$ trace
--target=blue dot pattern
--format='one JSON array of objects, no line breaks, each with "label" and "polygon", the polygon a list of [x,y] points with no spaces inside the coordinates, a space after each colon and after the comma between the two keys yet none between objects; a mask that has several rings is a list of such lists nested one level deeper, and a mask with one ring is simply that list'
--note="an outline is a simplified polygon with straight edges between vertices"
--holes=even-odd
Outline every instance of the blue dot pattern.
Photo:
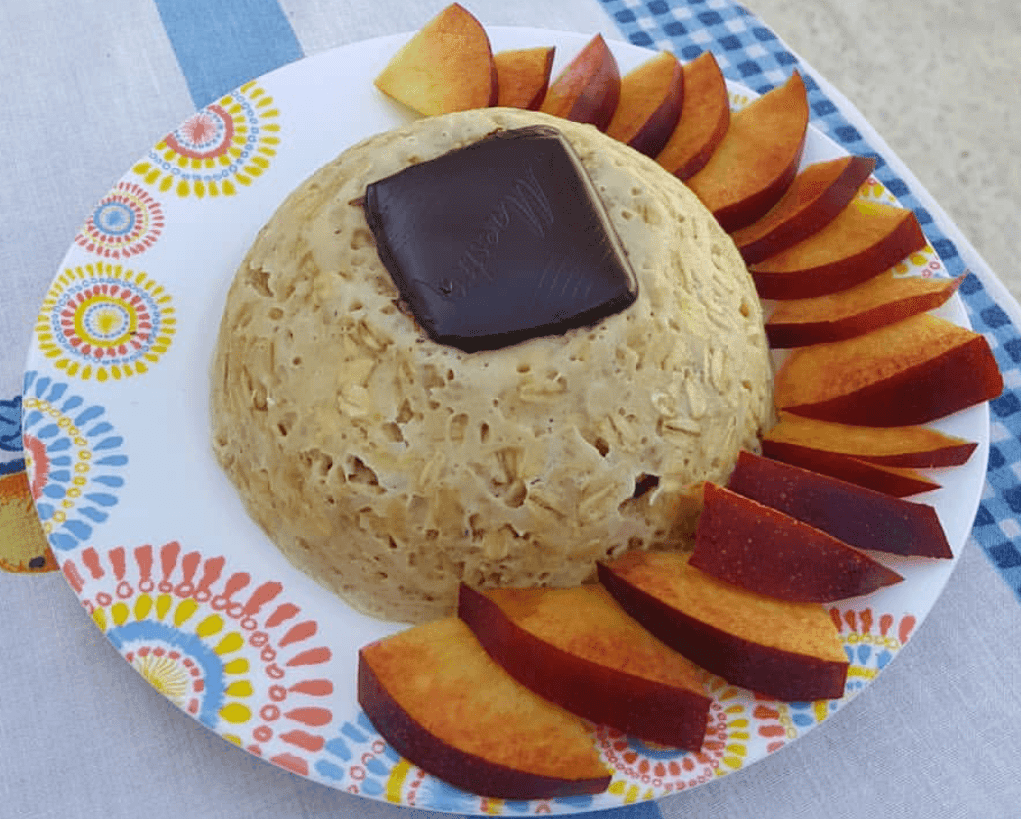
[{"label": "blue dot pattern", "polygon": [[[805,80],[813,125],[854,154],[873,157],[876,161],[875,175],[903,206],[913,210],[933,247],[952,277],[967,271],[955,245],[939,228],[908,185],[815,83],[781,39],[744,7],[728,0],[600,0],[626,39],[635,45],[674,52],[682,61],[690,61],[705,51],[713,52],[725,76],[762,94],[784,83],[797,67]],[[1021,336],[1006,312],[993,299],[978,277],[970,273],[959,290],[974,329],[986,336],[1004,376],[1005,393],[990,404],[991,444],[987,478],[972,534],[994,566],[1021,601],[1021,446],[1021,399],[1017,390],[1021,382]]]}]

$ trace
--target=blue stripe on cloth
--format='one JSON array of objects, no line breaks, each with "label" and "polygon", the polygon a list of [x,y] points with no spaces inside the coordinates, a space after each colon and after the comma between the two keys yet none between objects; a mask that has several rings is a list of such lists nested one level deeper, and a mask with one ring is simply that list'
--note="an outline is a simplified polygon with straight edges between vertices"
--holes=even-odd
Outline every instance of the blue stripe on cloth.
[{"label": "blue stripe on cloth", "polygon": [[[603,7],[630,42],[643,47],[671,50],[686,62],[710,49],[727,77],[763,94],[785,81],[798,65],[798,59],[766,25],[739,4],[726,0],[600,0]],[[971,533],[993,565],[1021,601],[1021,545],[1018,541],[1018,518],[1021,514],[1021,399],[1011,384],[1021,384],[1021,335],[1006,313],[994,301],[977,277],[970,274],[959,291],[974,329],[987,337],[1007,385],[1002,396],[991,403],[991,443],[985,490]],[[914,211],[925,233],[952,277],[967,272],[955,244],[945,236],[905,181],[899,177],[810,77],[805,76],[813,123],[851,153],[876,158],[875,175],[904,206]]]},{"label": "blue stripe on cloth", "polygon": [[203,108],[244,83],[304,56],[301,46],[277,0],[233,0],[229,3],[210,2],[206,0],[154,0],[196,108]]}]

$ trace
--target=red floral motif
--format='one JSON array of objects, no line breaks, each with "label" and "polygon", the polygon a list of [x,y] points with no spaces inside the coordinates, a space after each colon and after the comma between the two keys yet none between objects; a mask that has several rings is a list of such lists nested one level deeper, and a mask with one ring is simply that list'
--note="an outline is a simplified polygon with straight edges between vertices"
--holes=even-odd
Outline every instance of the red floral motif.
[{"label": "red floral motif", "polygon": [[776,703],[764,702],[756,705],[751,714],[758,723],[757,728],[758,735],[766,740],[766,753],[772,753],[785,745],[787,741],[797,736],[797,731],[782,712],[782,706]]},{"label": "red floral motif", "polygon": [[176,152],[191,159],[215,158],[226,153],[230,149],[235,130],[233,118],[219,104],[212,104],[188,118],[178,129],[165,137],[166,144]]},{"label": "red floral motif", "polygon": [[[208,557],[197,551],[185,551],[176,540],[157,548],[147,544],[131,549],[118,547],[102,552],[90,546],[62,564],[63,573],[85,608],[129,662],[155,686],[187,712],[248,751],[300,775],[309,776],[314,756],[324,748],[326,728],[333,722],[333,713],[325,703],[334,685],[320,668],[333,657],[329,647],[314,642],[319,628],[315,620],[302,618],[300,607],[283,598],[283,584],[275,581],[255,581],[248,572],[231,571],[223,556]],[[212,688],[220,692],[224,705],[214,714],[205,713],[207,694]],[[202,639],[203,651],[187,653],[195,635]],[[189,639],[167,639],[168,633]]]},{"label": "red floral motif", "polygon": [[87,251],[106,258],[123,259],[143,253],[157,242],[165,226],[165,219],[161,204],[141,186],[130,182],[122,181],[102,199],[75,238],[75,243]]},{"label": "red floral motif", "polygon": [[[871,635],[874,622],[873,610],[867,608],[857,612],[853,610],[842,611],[837,608],[830,608],[830,615],[839,632],[843,635]],[[896,645],[891,647],[899,648],[906,644],[917,622],[917,618],[910,614],[903,615],[898,619],[887,613],[880,616],[878,621],[879,629],[878,636],[884,644],[888,644],[893,638],[890,633],[895,623],[897,627],[896,634]]]},{"label": "red floral motif", "polygon": [[756,702],[752,712],[757,737],[766,743],[766,752],[771,753],[817,725],[845,704],[859,692],[878,674],[908,640],[918,620],[911,614],[896,616],[888,613],[880,614],[878,620],[870,607],[860,610],[842,610],[833,606],[829,612],[848,653],[850,663],[844,697],[839,699],[802,703],[775,702],[756,695]]}]

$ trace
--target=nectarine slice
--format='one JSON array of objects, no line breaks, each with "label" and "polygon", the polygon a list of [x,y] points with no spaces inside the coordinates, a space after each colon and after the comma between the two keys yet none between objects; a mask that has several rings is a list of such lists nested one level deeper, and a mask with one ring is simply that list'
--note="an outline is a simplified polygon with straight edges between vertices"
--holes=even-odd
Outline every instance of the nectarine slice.
[{"label": "nectarine slice", "polygon": [[592,124],[600,130],[605,131],[613,116],[619,101],[621,83],[618,65],[601,34],[596,34],[551,83],[539,111],[573,121]]},{"label": "nectarine slice", "polygon": [[648,741],[695,751],[702,746],[711,701],[702,688],[700,669],[657,640],[624,612],[603,587],[591,584],[567,589],[499,589],[480,591],[461,585],[458,612],[493,659],[524,686],[578,715]]},{"label": "nectarine slice", "polygon": [[[768,443],[771,449],[788,447],[847,455],[871,463],[894,467],[917,468],[948,467],[960,465],[966,462],[977,447],[977,443],[924,426],[882,427],[856,426],[816,420],[781,412],[778,423],[764,436],[763,443]],[[769,453],[765,453],[782,461],[787,459]]]},{"label": "nectarine slice", "polygon": [[765,94],[731,116],[727,133],[705,166],[686,183],[713,214],[724,229],[730,232],[748,225],[761,217],[776,204],[795,178],[806,139],[809,113],[806,89],[800,76],[796,71],[786,84]]},{"label": "nectarine slice", "polygon": [[790,299],[822,296],[852,287],[882,273],[912,253],[925,247],[927,242],[913,211],[859,197],[853,200],[828,224],[808,238],[773,256],[749,266],[757,291],[762,298]]},{"label": "nectarine slice", "polygon": [[731,115],[728,90],[723,75],[713,54],[707,51],[683,66],[684,97],[678,123],[656,159],[659,164],[682,180],[686,180],[704,167],[727,133]]},{"label": "nectarine slice", "polygon": [[689,565],[688,556],[669,552],[631,552],[610,564],[598,564],[599,578],[624,609],[655,636],[704,668],[729,682],[783,701],[807,701],[842,697],[849,663],[836,628],[826,609],[818,603],[796,603],[763,596],[716,579]]},{"label": "nectarine slice", "polygon": [[718,579],[755,593],[795,602],[830,602],[866,594],[903,580],[902,576],[829,534],[725,488],[710,483],[705,486],[704,506],[696,534],[695,548],[690,558],[690,565]]},{"label": "nectarine slice", "polygon": [[364,647],[359,654],[358,701],[377,730],[397,752],[426,771],[458,787],[483,796],[513,799],[539,799],[601,792],[607,788],[611,776],[596,752],[593,736],[582,720],[521,686],[491,659],[463,622],[453,617],[415,627]]},{"label": "nectarine slice", "polygon": [[875,159],[856,156],[848,156],[811,165],[799,173],[777,204],[758,220],[732,233],[732,239],[748,265],[773,255],[810,236],[824,226],[849,204],[875,167]]},{"label": "nectarine slice", "polygon": [[806,469],[742,451],[727,485],[729,489],[816,527],[857,548],[897,554],[939,558],[952,558],[950,547],[933,506],[901,499]]},{"label": "nectarine slice", "polygon": [[453,3],[428,22],[398,51],[375,80],[376,88],[424,116],[492,106],[497,100],[497,75],[488,34],[477,19],[457,3]]},{"label": "nectarine slice", "polygon": [[548,88],[555,52],[554,46],[500,51],[494,55],[498,84],[497,106],[536,110],[541,105]]},{"label": "nectarine slice", "polygon": [[886,466],[868,462],[848,454],[801,447],[784,443],[763,441],[762,452],[768,457],[900,498],[938,489],[941,485],[912,469]]},{"label": "nectarine slice", "polygon": [[988,343],[982,335],[930,314],[921,314],[848,340],[795,349],[780,368],[775,378],[774,398],[777,408],[810,418],[863,426],[901,426],[926,423],[998,396],[1003,390],[1003,380]]},{"label": "nectarine slice", "polygon": [[829,295],[780,302],[765,325],[768,340],[773,348],[788,348],[851,338],[941,306],[956,292],[964,276],[953,279],[895,276],[892,269],[855,286]]},{"label": "nectarine slice", "polygon": [[620,96],[616,110],[606,130],[607,135],[627,144],[645,155],[654,156],[660,152],[677,125],[683,103],[683,67],[675,56],[668,52],[661,52],[624,76],[621,82]]}]

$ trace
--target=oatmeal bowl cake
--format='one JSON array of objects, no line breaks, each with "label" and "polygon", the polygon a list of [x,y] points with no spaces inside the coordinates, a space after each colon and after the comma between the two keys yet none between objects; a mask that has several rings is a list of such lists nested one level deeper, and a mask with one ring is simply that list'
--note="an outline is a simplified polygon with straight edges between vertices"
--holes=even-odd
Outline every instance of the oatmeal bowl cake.
[{"label": "oatmeal bowl cake", "polygon": [[[701,481],[725,482],[742,448],[753,449],[772,419],[772,375],[759,300],[748,272],[731,240],[688,188],[654,162],[589,126],[524,111],[492,108],[422,119],[355,144],[300,184],[264,226],[234,277],[224,309],[211,372],[211,421],[214,452],[252,517],[293,564],[361,612],[389,620],[420,622],[453,611],[460,580],[482,587],[578,584],[594,577],[596,561],[635,549],[684,549],[693,530]],[[618,288],[594,305],[578,302],[601,287],[584,280],[587,262],[619,262]],[[569,157],[569,165],[555,166],[533,158],[533,137]],[[538,265],[539,277],[495,285],[498,274]],[[573,207],[584,199],[596,220],[571,229]],[[502,151],[512,144],[516,153],[485,158],[477,149]]]}]

